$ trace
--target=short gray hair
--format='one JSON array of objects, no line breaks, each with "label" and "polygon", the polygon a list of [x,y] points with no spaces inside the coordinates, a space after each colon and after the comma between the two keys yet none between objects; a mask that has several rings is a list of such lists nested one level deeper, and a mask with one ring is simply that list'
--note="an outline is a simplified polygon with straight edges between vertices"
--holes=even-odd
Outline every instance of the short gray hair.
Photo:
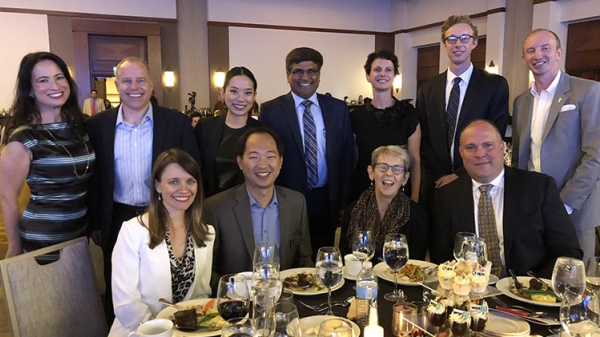
[{"label": "short gray hair", "polygon": [[407,150],[401,146],[395,145],[390,145],[386,146],[381,146],[376,149],[372,152],[371,161],[371,166],[375,166],[377,164],[377,160],[380,156],[385,155],[389,155],[394,156],[401,160],[405,169],[405,173],[409,171],[410,163],[410,158]]}]

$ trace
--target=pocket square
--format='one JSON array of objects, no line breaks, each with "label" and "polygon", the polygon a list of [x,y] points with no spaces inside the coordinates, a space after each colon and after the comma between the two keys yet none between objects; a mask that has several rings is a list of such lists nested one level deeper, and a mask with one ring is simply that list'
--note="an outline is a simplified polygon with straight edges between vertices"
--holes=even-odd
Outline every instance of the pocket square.
[{"label": "pocket square", "polygon": [[560,112],[568,111],[573,110],[577,107],[576,106],[575,104],[567,104],[563,106],[562,105]]}]

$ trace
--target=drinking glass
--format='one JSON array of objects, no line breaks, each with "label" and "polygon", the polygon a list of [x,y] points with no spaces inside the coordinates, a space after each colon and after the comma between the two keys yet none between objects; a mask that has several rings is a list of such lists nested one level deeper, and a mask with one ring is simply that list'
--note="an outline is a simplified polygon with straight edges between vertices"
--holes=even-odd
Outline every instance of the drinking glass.
[{"label": "drinking glass", "polygon": [[582,260],[566,257],[559,257],[555,263],[552,275],[552,282],[554,291],[563,301],[574,303],[580,301],[585,289],[585,268]]},{"label": "drinking glass", "polygon": [[221,337],[254,337],[256,334],[254,329],[251,325],[249,320],[245,317],[235,317],[237,318],[232,318],[226,321],[221,331]]},{"label": "drinking glass", "polygon": [[479,237],[474,237],[463,240],[460,256],[462,258],[466,261],[478,262],[480,266],[485,266],[487,263],[487,251],[486,244],[483,238]]},{"label": "drinking glass", "polygon": [[600,294],[600,257],[592,257],[588,259],[586,267],[586,286],[588,291],[593,292],[597,295]]},{"label": "drinking glass", "polygon": [[286,302],[280,302],[275,305],[275,319],[276,325],[274,337],[302,337],[299,315],[296,307],[294,304]]},{"label": "drinking glass", "polygon": [[455,237],[455,241],[453,254],[455,258],[458,261],[461,257],[462,259],[462,249],[463,243],[465,240],[469,240],[476,237],[476,234],[469,232],[458,232]]},{"label": "drinking glass", "polygon": [[403,291],[398,289],[397,278],[397,272],[403,268],[407,264],[409,257],[409,249],[406,236],[402,234],[386,234],[383,250],[383,258],[387,265],[394,273],[394,291],[390,293],[385,294],[384,298],[389,301],[395,302],[404,299]]},{"label": "drinking glass", "polygon": [[278,247],[276,243],[272,242],[258,242],[255,246],[253,257],[253,272],[257,272],[261,273],[263,278],[267,278],[274,277],[278,278],[280,269],[280,259]]},{"label": "drinking glass", "polygon": [[318,250],[316,261],[316,272],[318,281],[328,289],[328,310],[326,315],[334,315],[331,304],[331,288],[340,283],[342,279],[343,267],[342,257],[339,249],[334,247],[323,247]]},{"label": "drinking glass", "polygon": [[355,232],[352,242],[352,252],[355,257],[361,262],[361,266],[365,261],[369,261],[373,256],[375,252],[375,242],[372,231],[368,230],[363,231],[359,231]]},{"label": "drinking glass", "polygon": [[352,337],[352,327],[351,323],[347,320],[342,318],[332,318],[324,320],[320,325],[318,337]]},{"label": "drinking glass", "polygon": [[564,331],[575,337],[600,336],[600,329],[598,325],[598,314],[597,295],[590,292],[585,292],[581,298],[572,302],[566,301],[562,301],[559,311],[559,319]]},{"label": "drinking glass", "polygon": [[232,318],[244,317],[249,313],[250,299],[250,290],[245,276],[240,274],[229,274],[221,277],[219,281],[217,295],[217,305],[218,311],[224,320],[228,320]]}]

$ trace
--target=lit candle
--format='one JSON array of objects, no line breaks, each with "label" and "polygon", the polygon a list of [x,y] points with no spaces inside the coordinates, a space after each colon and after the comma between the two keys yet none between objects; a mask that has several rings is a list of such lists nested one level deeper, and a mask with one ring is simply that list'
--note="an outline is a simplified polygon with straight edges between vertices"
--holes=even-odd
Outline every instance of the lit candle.
[{"label": "lit candle", "polygon": [[383,337],[384,335],[384,331],[383,327],[379,326],[378,323],[377,308],[371,305],[369,319],[369,323],[364,329],[364,336],[367,337]]}]

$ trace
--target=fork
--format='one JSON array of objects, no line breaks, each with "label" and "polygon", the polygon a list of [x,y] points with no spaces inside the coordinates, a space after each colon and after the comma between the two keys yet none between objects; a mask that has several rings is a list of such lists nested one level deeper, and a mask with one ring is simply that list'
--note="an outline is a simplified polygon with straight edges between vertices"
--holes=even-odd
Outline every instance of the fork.
[{"label": "fork", "polygon": [[[328,308],[328,304],[327,303],[323,303],[316,305],[310,305],[299,300],[300,303],[307,308],[308,308],[316,312],[319,312],[324,310]],[[335,302],[332,302],[331,306],[346,306],[350,304],[350,302],[354,297],[352,296],[344,300]]]}]

